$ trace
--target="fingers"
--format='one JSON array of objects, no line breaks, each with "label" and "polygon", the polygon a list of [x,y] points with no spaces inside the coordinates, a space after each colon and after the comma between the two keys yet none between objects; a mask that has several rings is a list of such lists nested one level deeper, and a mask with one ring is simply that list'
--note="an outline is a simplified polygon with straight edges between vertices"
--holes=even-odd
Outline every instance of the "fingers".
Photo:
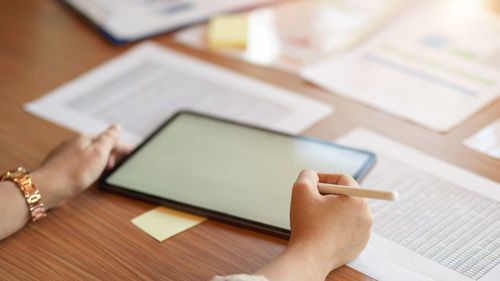
[{"label": "fingers", "polygon": [[111,152],[114,147],[118,141],[119,136],[121,132],[121,129],[119,125],[114,124],[105,131],[95,138],[90,146],[93,149],[101,155],[107,157]]},{"label": "fingers", "polygon": [[358,183],[349,175],[345,174],[333,174],[319,173],[318,176],[319,178],[319,182],[325,183],[342,185],[349,186],[359,187]]},{"label": "fingers", "polygon": [[338,179],[337,184],[342,185],[357,187],[359,187],[359,184],[349,175],[344,174]]},{"label": "fingers", "polygon": [[106,165],[106,170],[110,170],[111,169],[115,166],[116,162],[116,159],[114,155],[112,154],[111,154],[108,159],[108,161]]},{"label": "fingers", "polygon": [[128,154],[133,150],[131,146],[127,144],[121,142],[117,142],[114,147],[112,151],[112,154],[119,160],[124,156]]},{"label": "fingers", "polygon": [[120,142],[117,142],[112,150],[107,163],[106,168],[108,170],[112,169],[115,165],[117,163],[121,161],[123,157],[127,155],[132,151],[132,147],[124,143]]},{"label": "fingers", "polygon": [[317,185],[319,181],[317,173],[315,171],[308,169],[301,171],[293,187],[292,197],[310,198],[311,197],[319,196],[320,194],[318,190]]},{"label": "fingers", "polygon": [[84,134],[79,134],[65,141],[58,147],[55,149],[83,149],[89,146],[92,142],[91,138],[88,135]]}]

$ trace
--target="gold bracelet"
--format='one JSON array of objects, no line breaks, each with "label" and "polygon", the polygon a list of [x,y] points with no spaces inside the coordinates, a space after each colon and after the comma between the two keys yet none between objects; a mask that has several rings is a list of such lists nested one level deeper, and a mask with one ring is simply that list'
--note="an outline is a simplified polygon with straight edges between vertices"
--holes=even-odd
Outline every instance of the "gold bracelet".
[{"label": "gold bracelet", "polygon": [[44,206],[41,199],[41,195],[37,187],[33,183],[28,171],[24,167],[20,167],[15,170],[11,170],[3,174],[0,180],[2,182],[8,180],[12,181],[17,184],[17,185],[23,194],[26,200],[30,213],[32,222],[36,221],[47,216]]}]

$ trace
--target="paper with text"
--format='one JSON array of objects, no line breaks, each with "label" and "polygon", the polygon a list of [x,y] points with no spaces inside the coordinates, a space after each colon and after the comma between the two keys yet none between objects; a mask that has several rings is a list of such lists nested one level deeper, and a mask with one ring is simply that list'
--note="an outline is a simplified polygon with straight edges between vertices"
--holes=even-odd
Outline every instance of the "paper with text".
[{"label": "paper with text", "polygon": [[325,88],[404,118],[431,129],[442,132],[448,131],[497,98],[500,94],[500,26],[500,17],[481,7],[481,1],[456,1],[441,0],[437,1],[418,1],[389,26],[361,47],[348,53],[332,57],[302,70],[303,77]]},{"label": "paper with text", "polygon": [[153,43],[147,42],[43,96],[25,106],[27,111],[56,123],[77,131],[90,134],[97,134],[113,123],[120,123],[124,129],[121,140],[131,145],[137,145],[175,112],[186,109],[293,134],[297,134],[330,114],[333,109],[329,106],[292,92],[180,54]]},{"label": "paper with text", "polygon": [[377,163],[361,183],[365,188],[389,189],[398,191],[400,198],[395,203],[378,200],[369,200],[369,205],[374,217],[374,224],[371,239],[367,247],[360,257],[349,266],[379,280],[430,280],[449,281],[474,280],[487,281],[500,280],[500,184],[476,175],[366,130],[358,129],[339,139],[339,143],[374,151],[377,155]]}]

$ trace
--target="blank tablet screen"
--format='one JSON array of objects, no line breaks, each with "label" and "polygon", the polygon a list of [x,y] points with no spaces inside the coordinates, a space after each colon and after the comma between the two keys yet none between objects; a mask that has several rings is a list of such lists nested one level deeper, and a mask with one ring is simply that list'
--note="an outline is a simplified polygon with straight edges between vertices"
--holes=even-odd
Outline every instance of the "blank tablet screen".
[{"label": "blank tablet screen", "polygon": [[375,158],[372,153],[353,149],[318,140],[286,135],[191,113],[180,113],[169,121],[135,151],[103,181],[106,185],[166,199],[199,208],[283,229],[289,230],[289,210],[292,186],[302,168],[311,168],[318,172],[337,173],[345,173],[359,177],[371,166]]}]

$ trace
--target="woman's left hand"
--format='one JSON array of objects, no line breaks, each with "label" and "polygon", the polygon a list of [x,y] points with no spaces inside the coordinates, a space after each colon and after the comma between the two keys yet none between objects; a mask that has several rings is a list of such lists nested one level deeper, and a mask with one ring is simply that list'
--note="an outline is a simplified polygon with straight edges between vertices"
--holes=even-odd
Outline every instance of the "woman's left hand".
[{"label": "woman's left hand", "polygon": [[32,180],[39,188],[46,210],[60,206],[68,199],[83,191],[96,181],[105,169],[110,169],[123,156],[131,151],[131,148],[117,141],[122,129],[117,125],[113,125],[94,139],[84,135],[80,135],[64,142],[50,153],[42,164],[40,168],[31,173]]}]

